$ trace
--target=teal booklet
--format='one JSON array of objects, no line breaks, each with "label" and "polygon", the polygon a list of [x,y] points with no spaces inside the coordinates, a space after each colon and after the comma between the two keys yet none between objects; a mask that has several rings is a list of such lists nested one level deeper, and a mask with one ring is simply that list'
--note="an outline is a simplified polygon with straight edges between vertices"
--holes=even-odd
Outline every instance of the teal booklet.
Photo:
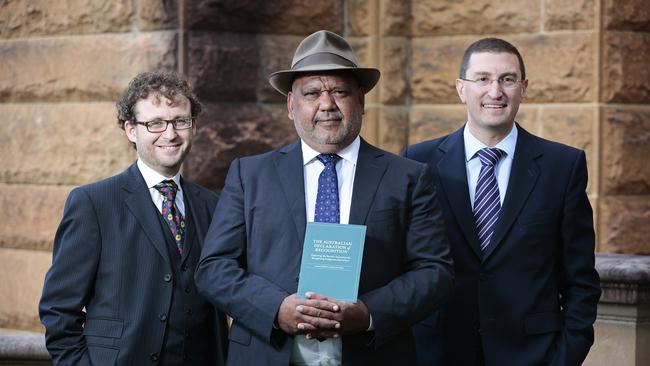
[{"label": "teal booklet", "polygon": [[356,303],[357,300],[366,229],[365,225],[340,224],[307,222],[298,286],[297,297],[305,299],[305,293],[310,291],[345,302]]}]

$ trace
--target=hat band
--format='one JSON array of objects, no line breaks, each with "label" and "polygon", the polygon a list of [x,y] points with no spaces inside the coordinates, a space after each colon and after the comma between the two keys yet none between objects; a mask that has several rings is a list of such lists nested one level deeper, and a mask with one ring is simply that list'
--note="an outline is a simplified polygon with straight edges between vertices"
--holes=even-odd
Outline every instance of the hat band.
[{"label": "hat band", "polygon": [[296,70],[300,68],[316,65],[329,64],[338,64],[342,66],[349,67],[357,67],[357,65],[345,58],[332,53],[326,52],[317,53],[307,56],[294,64],[292,67],[292,70]]}]

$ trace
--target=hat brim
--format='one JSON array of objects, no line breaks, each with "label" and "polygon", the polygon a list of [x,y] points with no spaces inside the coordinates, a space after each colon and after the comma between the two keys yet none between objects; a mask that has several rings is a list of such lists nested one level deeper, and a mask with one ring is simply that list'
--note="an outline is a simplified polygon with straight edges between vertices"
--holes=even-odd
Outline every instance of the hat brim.
[{"label": "hat brim", "polygon": [[298,70],[283,70],[272,73],[269,77],[269,81],[272,87],[281,93],[286,96],[291,89],[293,81],[298,75],[305,74],[314,74],[323,73],[328,71],[349,72],[355,76],[365,93],[369,92],[377,83],[380,77],[380,70],[372,68],[363,68],[345,67],[340,65],[332,64],[330,65],[316,65],[303,67]]}]

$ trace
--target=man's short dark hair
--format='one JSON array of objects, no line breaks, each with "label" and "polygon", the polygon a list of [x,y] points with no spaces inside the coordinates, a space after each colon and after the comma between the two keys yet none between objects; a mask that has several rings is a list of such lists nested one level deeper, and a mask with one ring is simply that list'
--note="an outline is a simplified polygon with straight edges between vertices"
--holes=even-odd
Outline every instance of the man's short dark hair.
[{"label": "man's short dark hair", "polygon": [[508,53],[513,54],[518,58],[521,75],[521,79],[525,81],[526,77],[525,68],[523,59],[516,47],[510,43],[502,39],[496,38],[483,38],[470,45],[466,50],[462,58],[460,68],[460,78],[466,78],[466,74],[468,67],[470,57],[474,53],[488,52],[489,53]]},{"label": "man's short dark hair", "polygon": [[202,108],[200,103],[192,91],[186,80],[174,72],[168,71],[152,71],[139,74],[132,80],[116,104],[118,113],[118,124],[123,130],[125,121],[135,121],[135,114],[134,107],[139,100],[146,99],[151,93],[160,95],[170,100],[174,100],[175,97],[179,95],[185,96],[190,102],[191,108],[191,115],[194,117],[198,116]]}]

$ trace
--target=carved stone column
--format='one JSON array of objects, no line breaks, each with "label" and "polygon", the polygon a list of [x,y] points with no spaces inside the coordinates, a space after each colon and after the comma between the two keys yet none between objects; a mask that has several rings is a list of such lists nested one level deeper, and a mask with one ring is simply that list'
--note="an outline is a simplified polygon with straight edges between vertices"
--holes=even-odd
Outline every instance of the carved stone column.
[{"label": "carved stone column", "polygon": [[603,291],[598,308],[598,316],[595,328],[595,335],[596,341],[587,358],[584,365],[595,366],[638,366],[650,364],[650,256],[615,254],[597,254],[596,267],[601,277],[601,284]]}]

